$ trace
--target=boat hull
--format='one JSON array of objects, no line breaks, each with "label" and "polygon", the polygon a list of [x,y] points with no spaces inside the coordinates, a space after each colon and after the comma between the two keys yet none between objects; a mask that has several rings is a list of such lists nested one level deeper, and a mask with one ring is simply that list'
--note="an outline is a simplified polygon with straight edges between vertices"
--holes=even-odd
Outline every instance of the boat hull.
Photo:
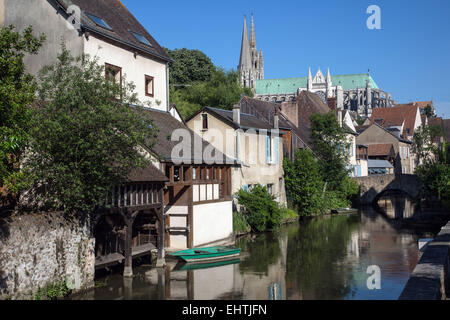
[{"label": "boat hull", "polygon": [[180,251],[170,254],[170,255],[175,257],[187,263],[203,263],[216,261],[221,260],[226,260],[238,258],[240,254],[240,248],[213,247],[211,248],[202,248]]}]

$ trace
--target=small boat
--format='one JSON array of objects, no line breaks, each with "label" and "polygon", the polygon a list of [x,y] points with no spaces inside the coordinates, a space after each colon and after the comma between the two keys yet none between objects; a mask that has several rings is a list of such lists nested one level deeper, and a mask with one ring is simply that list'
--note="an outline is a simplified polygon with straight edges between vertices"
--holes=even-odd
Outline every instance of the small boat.
[{"label": "small boat", "polygon": [[188,263],[203,263],[212,261],[230,259],[238,257],[240,254],[241,249],[240,248],[225,246],[213,246],[215,247],[200,248],[196,248],[179,251],[169,254],[169,255],[177,258]]},{"label": "small boat", "polygon": [[350,208],[340,208],[336,209],[332,209],[331,211],[331,214],[355,214],[359,212],[358,209]]}]

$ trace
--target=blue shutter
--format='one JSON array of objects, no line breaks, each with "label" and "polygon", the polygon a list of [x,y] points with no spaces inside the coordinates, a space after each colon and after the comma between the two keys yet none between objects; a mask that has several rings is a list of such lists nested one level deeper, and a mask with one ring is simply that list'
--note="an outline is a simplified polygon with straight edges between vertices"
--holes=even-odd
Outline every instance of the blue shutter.
[{"label": "blue shutter", "polygon": [[249,186],[247,185],[243,185],[242,189],[247,192],[249,191]]},{"label": "blue shutter", "polygon": [[275,155],[276,160],[276,164],[279,164],[279,142],[280,138],[278,136],[276,139],[276,157]]},{"label": "blue shutter", "polygon": [[362,172],[361,165],[358,165],[357,168],[357,176],[360,177],[362,176]]},{"label": "blue shutter", "polygon": [[270,162],[270,137],[268,136],[266,136],[266,163],[269,164]]}]

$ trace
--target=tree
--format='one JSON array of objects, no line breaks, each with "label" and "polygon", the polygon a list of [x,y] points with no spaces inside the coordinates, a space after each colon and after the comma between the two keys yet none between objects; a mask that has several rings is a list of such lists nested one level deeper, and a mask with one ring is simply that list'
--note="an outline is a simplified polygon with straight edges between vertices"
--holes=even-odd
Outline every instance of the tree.
[{"label": "tree", "polygon": [[345,151],[349,149],[350,144],[347,140],[346,134],[344,130],[337,121],[334,113],[332,112],[324,115],[319,113],[311,115],[311,126],[314,151],[317,156],[321,174],[327,185],[327,190],[340,190],[342,183],[348,176],[348,172],[346,169],[346,164],[348,161],[348,153]]},{"label": "tree", "polygon": [[438,158],[440,155],[440,150],[438,145],[433,143],[433,140],[437,138],[443,137],[443,128],[439,126],[422,126],[416,130],[413,137],[413,151],[416,155],[419,162],[423,163],[431,161],[437,156]]},{"label": "tree", "polygon": [[205,106],[228,109],[240,101],[242,95],[253,96],[252,91],[248,88],[242,88],[239,83],[239,73],[235,70],[228,71],[214,66],[211,61],[203,52],[196,50],[179,49],[173,50],[165,49],[174,61],[171,65],[170,80],[170,95],[171,103],[176,104],[183,117],[186,118]]},{"label": "tree", "polygon": [[215,70],[215,67],[210,58],[202,52],[198,50],[190,50],[185,48],[172,50],[165,48],[167,53],[173,61],[170,66],[170,83],[175,86],[185,86],[198,81],[202,82],[209,81]]},{"label": "tree", "polygon": [[287,195],[289,199],[299,211],[300,215],[306,216],[317,215],[322,211],[323,204],[322,200],[323,190],[323,182],[319,166],[312,153],[309,149],[301,149],[296,152],[294,162],[292,162],[288,159],[284,159],[285,183]]},{"label": "tree", "polygon": [[29,106],[34,100],[37,87],[35,78],[31,75],[26,73],[23,59],[25,53],[30,54],[37,54],[45,39],[44,34],[34,38],[32,27],[25,29],[22,34],[14,31],[14,26],[0,28],[0,148],[0,187],[6,184],[10,191],[16,193],[22,189],[23,175],[20,165],[24,151],[28,141],[31,116],[31,112]]},{"label": "tree", "polygon": [[122,84],[106,80],[104,67],[88,56],[72,57],[63,44],[62,51],[55,64],[44,68],[40,74],[40,84],[38,92],[39,102],[35,108],[32,120],[30,152],[26,164],[26,168],[35,181],[34,188],[36,199],[51,208],[62,209],[69,213],[90,213],[104,200],[107,193],[113,187],[123,184],[132,170],[149,164],[140,151],[138,147],[151,147],[152,137],[151,120],[140,112],[141,107],[130,107],[139,103],[133,91],[135,86],[123,80]]},{"label": "tree", "polygon": [[434,109],[431,105],[427,105],[424,110],[425,110],[425,113],[428,118],[435,117],[436,117],[436,113]]}]

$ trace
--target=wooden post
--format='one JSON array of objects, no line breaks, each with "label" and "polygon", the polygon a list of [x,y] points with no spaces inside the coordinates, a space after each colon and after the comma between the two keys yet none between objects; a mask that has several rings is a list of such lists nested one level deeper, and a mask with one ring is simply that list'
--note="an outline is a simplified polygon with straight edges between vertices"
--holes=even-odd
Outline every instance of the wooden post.
[{"label": "wooden post", "polygon": [[193,248],[194,244],[193,234],[194,230],[193,223],[193,185],[191,184],[188,189],[188,195],[187,193],[188,201],[188,224],[189,228],[188,237],[188,248]]},{"label": "wooden post", "polygon": [[159,196],[161,204],[160,210],[159,208],[158,211],[159,220],[158,237],[158,254],[156,266],[158,268],[164,267],[166,265],[165,258],[165,227],[164,206],[164,191],[162,187],[159,192]]},{"label": "wooden post", "polygon": [[121,214],[124,216],[126,226],[125,239],[125,261],[123,277],[133,277],[132,262],[132,229],[133,221],[131,217],[129,216],[128,211],[129,210],[125,209],[125,214]]}]

